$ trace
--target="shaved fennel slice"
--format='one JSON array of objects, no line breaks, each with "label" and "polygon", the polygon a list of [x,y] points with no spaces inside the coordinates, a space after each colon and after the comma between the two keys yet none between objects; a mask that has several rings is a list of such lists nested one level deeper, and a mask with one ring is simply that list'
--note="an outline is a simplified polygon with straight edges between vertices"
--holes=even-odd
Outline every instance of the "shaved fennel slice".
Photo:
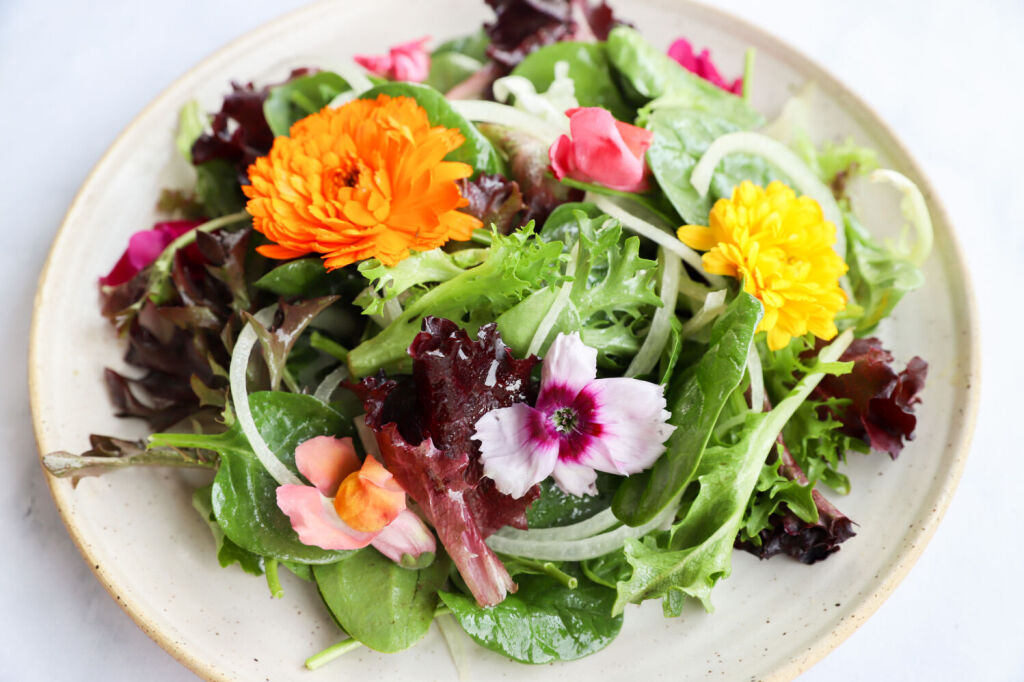
[{"label": "shaved fennel slice", "polygon": [[832,223],[836,229],[835,251],[845,259],[846,243],[843,217],[831,191],[797,154],[780,142],[760,133],[742,131],[722,135],[711,144],[693,169],[690,180],[693,186],[701,196],[707,196],[714,171],[723,158],[734,153],[746,153],[761,157],[789,178],[799,192],[817,201],[821,208],[825,219]]},{"label": "shaved fennel slice", "polygon": [[869,176],[872,182],[886,182],[892,185],[902,192],[901,209],[905,218],[909,220],[917,236],[917,241],[912,248],[907,248],[904,237],[898,247],[899,251],[916,266],[920,267],[926,259],[932,249],[934,237],[932,221],[923,195],[915,183],[899,172],[889,169],[877,169]]},{"label": "shaved fennel slice", "polygon": [[708,325],[726,309],[727,290],[721,289],[710,292],[706,297],[702,308],[691,318],[682,325],[680,334],[683,339],[689,338]]},{"label": "shaved fennel slice", "polygon": [[314,391],[314,397],[324,402],[329,402],[331,396],[340,384],[348,375],[348,369],[343,365],[341,365],[327,375],[323,379]]},{"label": "shaved fennel slice", "polygon": [[673,235],[623,209],[617,204],[606,197],[587,192],[585,200],[593,203],[605,213],[618,220],[626,228],[647,238],[678,256],[685,262],[704,275],[714,287],[725,287],[725,280],[720,276],[704,272],[700,254],[686,246]]},{"label": "shaved fennel slice", "polygon": [[584,539],[590,537],[607,530],[619,522],[609,507],[587,519],[574,524],[558,527],[522,530],[508,527],[499,530],[496,535],[512,540],[521,541],[555,542]]},{"label": "shaved fennel slice", "polygon": [[676,513],[675,505],[671,505],[651,521],[638,527],[622,526],[601,534],[578,540],[539,541],[535,540],[518,540],[499,535],[491,535],[485,542],[493,551],[528,558],[555,561],[577,561],[599,557],[621,548],[627,539],[640,537],[660,527]]},{"label": "shaved fennel slice", "polygon": [[434,619],[447,645],[460,682],[467,682],[471,679],[471,658],[468,645],[472,641],[454,617],[449,612],[438,616]]},{"label": "shaved fennel slice", "polygon": [[661,248],[661,256],[663,260],[663,269],[660,294],[662,307],[656,310],[652,318],[651,326],[641,347],[634,357],[625,373],[625,377],[634,377],[648,373],[654,368],[669,338],[671,327],[671,321],[674,316],[679,289],[680,272],[682,268],[681,259]]},{"label": "shaved fennel slice", "polygon": [[750,401],[751,411],[755,413],[764,411],[765,400],[766,394],[762,366],[756,344],[752,343],[748,349],[747,368],[750,380]]},{"label": "shaved fennel slice", "polygon": [[573,284],[573,278],[578,264],[580,247],[578,239],[572,249],[569,262],[566,269],[567,280],[562,284],[551,307],[542,319],[527,350],[527,356],[539,354],[546,339],[562,311],[569,302],[569,298]]},{"label": "shaved fennel slice", "polygon": [[[351,89],[345,92],[351,92],[356,96],[374,87],[373,83],[365,74],[360,66],[352,60],[342,60],[332,65],[332,70],[340,76],[347,82]],[[341,105],[334,103],[347,93],[341,93],[328,105],[334,107]],[[355,99],[351,95],[348,99]]]},{"label": "shaved fennel slice", "polygon": [[449,103],[456,112],[471,121],[492,123],[526,131],[542,138],[545,143],[551,144],[561,135],[568,132],[568,119],[566,118],[564,127],[559,127],[544,119],[508,105],[477,100],[450,100]]},{"label": "shaved fennel slice", "polygon": [[[237,338],[231,357],[229,375],[231,398],[238,422],[254,453],[266,470],[280,485],[291,484],[302,485],[300,479],[294,474],[276,457],[260,434],[253,419],[248,397],[246,371],[252,350],[257,341],[257,335],[251,323],[247,323]],[[257,321],[265,325],[269,324],[278,308],[275,304],[258,312],[255,316]]]}]

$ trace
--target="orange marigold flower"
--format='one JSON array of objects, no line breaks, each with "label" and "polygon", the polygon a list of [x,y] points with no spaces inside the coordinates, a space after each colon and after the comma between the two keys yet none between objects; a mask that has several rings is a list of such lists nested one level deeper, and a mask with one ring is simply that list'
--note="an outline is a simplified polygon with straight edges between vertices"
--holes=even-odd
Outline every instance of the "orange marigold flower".
[{"label": "orange marigold flower", "polygon": [[468,240],[481,221],[456,209],[467,205],[455,181],[472,175],[472,168],[466,163],[443,161],[445,156],[465,142],[459,130],[430,125],[426,112],[413,98],[380,95],[374,100],[354,100],[336,109],[328,107],[293,124],[289,137],[277,137],[269,154],[258,159],[247,169],[251,185],[243,187],[256,230],[275,243],[258,247],[259,253],[270,258],[289,259],[315,252],[322,254],[328,270],[373,257],[390,266],[407,257],[411,250],[424,251],[438,247],[451,239]]}]

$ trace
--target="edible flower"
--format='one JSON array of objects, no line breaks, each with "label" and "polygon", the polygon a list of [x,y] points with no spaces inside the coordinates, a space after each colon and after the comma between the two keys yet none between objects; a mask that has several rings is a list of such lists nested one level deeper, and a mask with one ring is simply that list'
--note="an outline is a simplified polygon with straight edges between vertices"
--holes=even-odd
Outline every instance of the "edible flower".
[{"label": "edible flower", "polygon": [[251,184],[243,187],[255,228],[274,243],[257,247],[262,256],[286,260],[314,252],[322,254],[328,271],[372,257],[391,267],[409,255],[410,251],[430,251],[451,239],[468,240],[481,221],[457,210],[467,204],[455,181],[472,175],[472,167],[465,163],[444,161],[444,157],[465,142],[459,130],[430,125],[426,111],[412,98],[380,95],[374,100],[354,100],[336,108],[326,108],[293,124],[288,137],[277,137],[269,154],[256,160],[247,170]]},{"label": "edible flower", "polygon": [[289,484],[278,486],[276,493],[278,507],[287,515],[301,542],[330,550],[356,549],[371,545],[397,563],[411,567],[430,563],[436,548],[434,536],[416,514],[406,508],[406,494],[392,476],[372,455],[367,455],[361,465],[350,438],[319,436],[304,442],[295,449],[295,462],[299,472],[311,482],[312,486]]},{"label": "edible flower", "polygon": [[376,56],[356,55],[353,59],[359,64],[375,75],[393,80],[415,82],[422,82],[427,78],[430,68],[430,56],[425,47],[430,38],[425,37],[420,39],[397,45],[390,49],[389,54]]},{"label": "edible flower", "polygon": [[[127,248],[110,272],[105,276],[99,278],[100,286],[116,286],[129,281],[139,272],[154,262],[169,244],[179,237],[199,225],[203,221],[170,221],[156,223],[152,229],[139,231],[130,236]],[[197,250],[193,258],[202,258]]]},{"label": "edible flower", "polygon": [[702,50],[699,54],[695,54],[690,42],[684,38],[679,38],[669,47],[668,56],[677,62],[687,70],[722,89],[737,95],[742,94],[743,78],[738,78],[730,84],[723,78],[713,62],[708,49]]},{"label": "edible flower", "polygon": [[484,475],[494,480],[499,491],[514,497],[521,497],[533,486],[550,475],[564,492],[579,496],[596,493],[596,471],[627,475],[649,468],[664,450],[663,444],[675,428],[667,423],[669,414],[661,385],[630,378],[596,378],[597,350],[584,345],[578,333],[558,334],[543,362],[540,391],[534,408],[523,402],[490,411],[476,422],[474,439],[479,441]]},{"label": "edible flower", "polygon": [[766,333],[770,350],[785,348],[793,336],[803,336],[809,332],[826,341],[838,334],[833,318],[846,306],[846,295],[838,282],[849,267],[835,251],[836,226],[824,219],[820,205],[808,196],[797,197],[791,189],[777,180],[764,189],[746,180],[732,191],[732,197],[719,199],[711,210],[708,227],[685,225],[678,229],[678,238],[692,248],[706,252],[702,258],[703,267],[709,273],[733,277],[742,281],[744,289],[764,304],[764,315],[757,329]]},{"label": "edible flower", "polygon": [[571,136],[561,135],[549,149],[550,168],[558,180],[568,177],[583,182],[598,184],[612,189],[630,192],[641,192],[647,189],[645,154],[653,138],[653,132],[616,120],[608,110],[597,107],[581,107],[567,110]]}]

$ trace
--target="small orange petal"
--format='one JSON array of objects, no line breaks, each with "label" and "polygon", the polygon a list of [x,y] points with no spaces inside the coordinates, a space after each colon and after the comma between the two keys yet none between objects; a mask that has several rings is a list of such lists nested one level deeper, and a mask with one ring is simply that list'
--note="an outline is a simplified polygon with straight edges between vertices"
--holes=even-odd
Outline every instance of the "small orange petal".
[{"label": "small orange petal", "polygon": [[406,507],[405,493],[385,468],[372,455],[367,455],[360,470],[347,476],[341,484],[335,497],[334,505],[339,517],[353,529],[365,532],[378,532],[393,521]]}]

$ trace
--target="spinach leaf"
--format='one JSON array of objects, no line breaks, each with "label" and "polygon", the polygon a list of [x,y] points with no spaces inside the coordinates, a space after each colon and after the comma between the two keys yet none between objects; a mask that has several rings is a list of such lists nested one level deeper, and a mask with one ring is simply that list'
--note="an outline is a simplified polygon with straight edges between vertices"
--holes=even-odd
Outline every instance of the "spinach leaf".
[{"label": "spinach leaf", "polygon": [[576,99],[581,107],[602,107],[609,110],[619,120],[632,122],[635,116],[635,109],[627,105],[613,79],[605,43],[570,42],[566,41],[545,46],[528,55],[511,73],[515,76],[522,76],[533,83],[538,93],[547,92],[554,79],[555,64],[560,61],[566,61],[569,67],[569,75],[574,81]]},{"label": "spinach leaf", "polygon": [[624,85],[631,91],[639,104],[662,97],[673,106],[694,109],[726,118],[740,128],[749,129],[758,127],[764,123],[763,117],[739,97],[714,85],[685,69],[670,57],[653,46],[637,30],[624,26],[618,26],[611,31],[607,43],[608,55],[612,64],[619,74]]},{"label": "spinach leaf", "polygon": [[615,591],[583,578],[576,589],[570,589],[547,575],[523,575],[518,578],[519,590],[494,607],[482,608],[472,598],[456,593],[441,592],[440,596],[462,627],[478,644],[521,662],[539,664],[559,660],[575,660],[605,648],[617,635],[623,623],[622,615],[612,616],[611,611],[615,598]]},{"label": "spinach leaf", "polygon": [[447,577],[449,566],[447,558],[441,555],[426,569],[412,570],[401,567],[372,548],[368,548],[340,562],[312,567],[322,599],[338,623],[348,634],[374,650],[387,653],[401,651],[415,644],[425,635],[433,619],[438,599],[437,593]]},{"label": "spinach leaf", "polygon": [[629,525],[638,526],[651,520],[678,497],[693,477],[715,424],[729,396],[742,380],[755,329],[762,315],[762,304],[751,295],[741,291],[712,328],[710,346],[697,364],[682,375],[669,392],[669,403],[672,414],[669,422],[677,427],[668,441],[666,451],[657,461],[651,470],[627,478],[618,489],[612,507],[615,515]]},{"label": "spinach leaf", "polygon": [[599,471],[596,483],[598,491],[596,495],[578,497],[564,492],[549,478],[540,483],[541,491],[540,496],[527,510],[528,528],[547,528],[572,524],[587,519],[608,507],[621,478]]},{"label": "spinach leaf", "polygon": [[428,86],[399,82],[392,82],[377,86],[361,94],[360,99],[373,99],[382,94],[394,97],[404,96],[413,98],[424,108],[431,124],[460,130],[465,139],[464,143],[446,156],[446,160],[468,163],[478,173],[505,173],[504,164],[494,147],[479,131],[474,125],[455,111],[443,94]]},{"label": "spinach leaf", "polygon": [[339,294],[346,301],[350,300],[366,286],[366,282],[354,266],[328,271],[319,257],[310,257],[287,262],[276,267],[255,282],[254,286],[284,297],[306,299]]},{"label": "spinach leaf", "polygon": [[442,54],[454,52],[462,54],[481,62],[488,61],[487,49],[490,44],[490,38],[482,28],[472,33],[461,37],[451,39],[442,43],[433,51],[431,56],[432,60]]},{"label": "spinach leaf", "polygon": [[483,62],[456,51],[447,51],[439,54],[435,53],[431,58],[429,74],[423,83],[441,92],[447,92],[483,67]]},{"label": "spinach leaf", "polygon": [[845,213],[847,243],[847,259],[850,269],[848,274],[856,303],[865,309],[862,317],[857,321],[856,332],[858,336],[867,335],[875,329],[881,320],[888,316],[905,294],[920,287],[924,281],[923,273],[915,264],[902,255],[876,242],[851,213]]},{"label": "spinach leaf", "polygon": [[226,537],[223,531],[217,522],[213,512],[212,497],[212,484],[193,491],[192,502],[194,508],[208,525],[213,535],[217,548],[217,558],[221,567],[227,567],[236,561],[245,572],[255,575],[261,575],[264,571],[263,567],[264,563],[263,558],[242,548]]},{"label": "spinach leaf", "polygon": [[350,89],[349,84],[339,75],[329,71],[321,71],[310,75],[298,77],[271,88],[263,106],[263,113],[268,125],[275,136],[287,136],[292,125],[297,121],[324,108],[339,94]]},{"label": "spinach leaf", "polygon": [[[303,544],[294,531],[287,516],[276,505],[277,482],[268,474],[251,449],[237,422],[225,432],[218,434],[161,433],[151,436],[150,445],[213,450],[220,454],[220,465],[212,487],[212,505],[217,522],[228,538],[242,548],[260,556],[286,561],[312,564],[335,562],[353,552],[349,551],[334,551]],[[253,417],[261,434],[274,454],[294,472],[294,450],[301,442],[320,435],[352,435],[352,423],[332,407],[311,396],[275,391],[253,393],[249,396]]]},{"label": "spinach leaf", "polygon": [[559,205],[548,217],[539,233],[540,237],[546,241],[560,241],[565,247],[566,251],[570,250],[572,245],[579,239],[581,220],[576,213],[581,211],[587,219],[595,219],[604,214],[596,205],[590,202],[568,202]]},{"label": "spinach leaf", "polygon": [[715,170],[709,192],[704,198],[699,195],[690,182],[693,168],[712,142],[721,135],[739,130],[738,126],[726,118],[697,110],[677,108],[660,108],[653,111],[647,119],[645,126],[656,134],[647,153],[648,162],[659,185],[682,219],[688,224],[707,225],[709,211],[715,199],[730,196],[734,187],[745,179],[762,186],[782,177],[760,158],[741,154],[733,154],[725,157]]},{"label": "spinach leaf", "polygon": [[245,207],[246,199],[241,190],[237,171],[232,164],[222,159],[215,159],[195,166],[197,176],[195,188],[196,198],[202,206],[204,214],[210,219],[238,212]]}]

